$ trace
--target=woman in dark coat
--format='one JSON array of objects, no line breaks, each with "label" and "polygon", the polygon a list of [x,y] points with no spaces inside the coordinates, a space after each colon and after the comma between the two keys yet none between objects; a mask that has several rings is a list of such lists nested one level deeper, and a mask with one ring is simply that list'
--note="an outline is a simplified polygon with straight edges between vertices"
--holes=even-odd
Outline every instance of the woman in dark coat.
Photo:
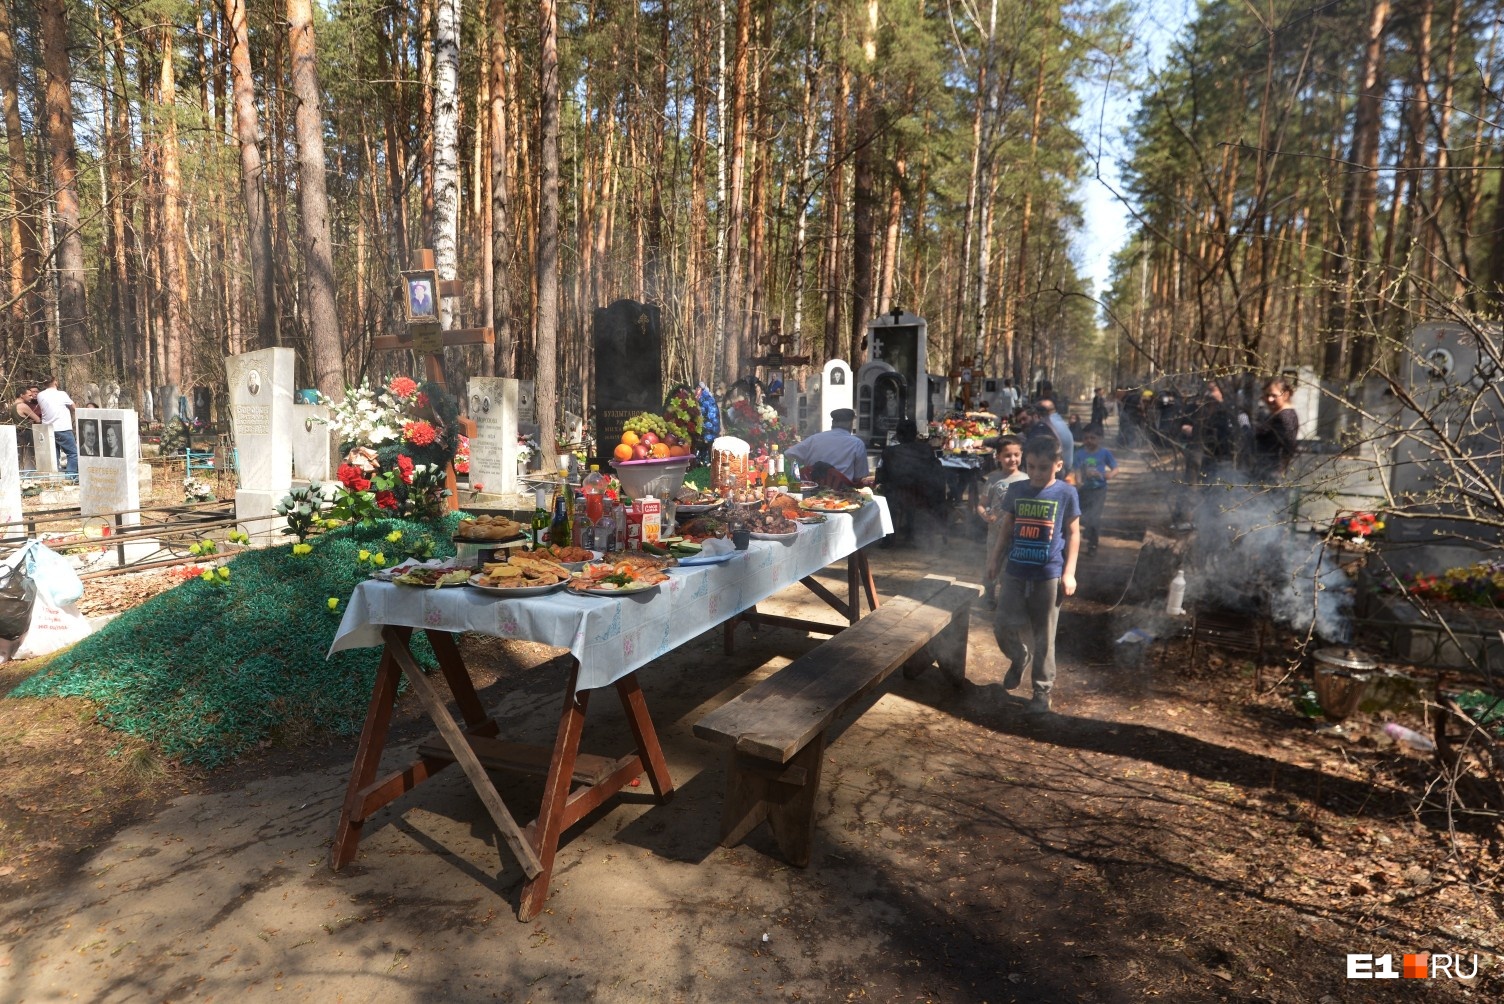
[{"label": "woman in dark coat", "polygon": [[1274,378],[1264,383],[1263,400],[1268,412],[1256,419],[1254,426],[1253,459],[1253,472],[1255,480],[1282,480],[1298,449],[1299,417],[1291,402],[1293,390],[1288,382],[1280,378]]}]

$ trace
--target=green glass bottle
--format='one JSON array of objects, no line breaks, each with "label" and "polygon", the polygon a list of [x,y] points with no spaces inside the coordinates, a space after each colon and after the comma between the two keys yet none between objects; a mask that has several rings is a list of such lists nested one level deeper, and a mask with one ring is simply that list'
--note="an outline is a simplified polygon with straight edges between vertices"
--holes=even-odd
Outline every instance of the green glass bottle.
[{"label": "green glass bottle", "polygon": [[551,516],[548,505],[547,488],[535,488],[535,508],[532,519],[533,544],[535,549],[544,547],[547,543],[551,520]]}]

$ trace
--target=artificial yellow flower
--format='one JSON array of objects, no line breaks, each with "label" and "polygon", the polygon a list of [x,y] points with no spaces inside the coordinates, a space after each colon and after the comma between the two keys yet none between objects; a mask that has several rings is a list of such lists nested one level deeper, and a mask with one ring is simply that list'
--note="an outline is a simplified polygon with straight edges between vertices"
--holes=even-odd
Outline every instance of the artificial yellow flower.
[{"label": "artificial yellow flower", "polygon": [[340,601],[338,597],[330,596],[327,600],[327,606],[329,610],[333,611],[337,609]]},{"label": "artificial yellow flower", "polygon": [[371,558],[371,562],[378,567],[383,567],[385,564],[384,552],[376,552]]},{"label": "artificial yellow flower", "polygon": [[200,575],[200,577],[203,581],[210,582],[214,581],[214,572],[209,569],[205,569]]},{"label": "artificial yellow flower", "polygon": [[230,569],[226,566],[220,566],[217,570],[218,577],[222,580],[227,580],[230,576]]},{"label": "artificial yellow flower", "polygon": [[373,554],[369,550],[361,549],[358,553],[358,560],[361,562],[366,562],[370,560]]},{"label": "artificial yellow flower", "polygon": [[402,539],[403,535],[400,530],[395,530],[385,536],[388,543],[397,543]]}]

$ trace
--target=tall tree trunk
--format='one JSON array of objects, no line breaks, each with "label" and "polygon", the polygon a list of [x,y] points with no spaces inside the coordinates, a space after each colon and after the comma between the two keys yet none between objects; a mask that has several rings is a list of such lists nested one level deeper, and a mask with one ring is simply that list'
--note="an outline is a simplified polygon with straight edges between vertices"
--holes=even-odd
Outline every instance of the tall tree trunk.
[{"label": "tall tree trunk", "polygon": [[257,115],[248,37],[246,0],[224,0],[230,29],[230,59],[236,130],[240,153],[242,196],[247,215],[249,230],[247,236],[257,317],[257,348],[265,348],[280,345],[280,321],[274,273],[272,269],[272,246],[259,144],[262,137]]},{"label": "tall tree trunk", "polygon": [[40,7],[42,44],[47,78],[45,97],[45,135],[49,153],[57,239],[56,262],[60,347],[67,356],[68,380],[75,385],[83,385],[92,368],[89,355],[84,261],[77,187],[77,164],[71,94],[71,70],[67,50],[66,0],[43,0]]},{"label": "tall tree trunk", "polygon": [[[435,81],[433,111],[433,228],[431,240],[440,279],[451,280],[457,278],[459,205],[459,37],[460,19],[459,0],[437,0],[434,25],[434,53]],[[447,328],[451,326],[453,298],[445,297],[440,300],[442,325]]]},{"label": "tall tree trunk", "polygon": [[291,81],[297,104],[295,113],[299,174],[299,206],[307,296],[310,357],[315,387],[330,399],[342,399],[345,380],[336,307],[333,253],[325,178],[323,131],[311,0],[288,0],[287,9],[292,59]]},{"label": "tall tree trunk", "polygon": [[722,126],[729,131],[726,258],[727,276],[725,287],[724,327],[725,357],[723,375],[728,385],[740,377],[745,349],[746,323],[743,299],[746,287],[742,244],[744,232],[743,210],[746,175],[746,154],[750,97],[751,0],[738,0],[730,84],[732,93],[730,121]]},{"label": "tall tree trunk", "polygon": [[537,303],[535,398],[540,429],[540,445],[547,456],[560,423],[561,413],[557,393],[559,313],[559,196],[560,172],[559,153],[560,97],[558,43],[558,18],[556,0],[540,0],[539,166],[538,230],[536,263]]},{"label": "tall tree trunk", "polygon": [[855,114],[853,185],[852,310],[850,319],[849,352],[851,360],[858,358],[862,337],[871,318],[874,280],[874,239],[877,210],[875,193],[879,112],[873,92],[873,77],[876,67],[879,0],[866,0],[861,32],[862,62],[858,69]]},{"label": "tall tree trunk", "polygon": [[[28,330],[38,319],[39,298],[35,291],[39,266],[39,244],[36,226],[35,194],[31,189],[21,117],[17,67],[8,4],[0,0],[0,93],[7,139],[8,173],[11,200],[9,294],[14,301],[10,310],[10,327],[13,339],[9,359],[17,359],[27,339]],[[39,323],[37,329],[41,336],[40,346],[45,349],[45,332]]]},{"label": "tall tree trunk", "polygon": [[163,246],[164,358],[166,382],[186,393],[191,365],[191,348],[188,344],[188,291],[186,226],[182,206],[182,188],[176,117],[175,60],[176,40],[175,27],[168,25],[162,28],[161,64],[158,90],[161,124],[161,145],[162,233],[158,236]]},{"label": "tall tree trunk", "polygon": [[[838,358],[843,352],[840,330],[840,313],[844,272],[842,268],[842,217],[848,112],[847,105],[850,94],[850,70],[842,56],[835,79],[836,91],[831,100],[831,138],[827,158],[827,181],[825,198],[826,218],[826,235],[824,251],[825,314],[824,319],[825,359]],[[860,354],[853,354],[847,361],[855,369],[861,364]]]},{"label": "tall tree trunk", "polygon": [[516,350],[512,319],[513,304],[511,290],[514,273],[510,175],[509,167],[511,152],[508,137],[508,101],[507,58],[509,49],[505,0],[491,0],[489,12],[491,54],[487,71],[490,75],[490,131],[492,286],[492,323],[495,333],[494,372],[506,376],[516,376]]}]

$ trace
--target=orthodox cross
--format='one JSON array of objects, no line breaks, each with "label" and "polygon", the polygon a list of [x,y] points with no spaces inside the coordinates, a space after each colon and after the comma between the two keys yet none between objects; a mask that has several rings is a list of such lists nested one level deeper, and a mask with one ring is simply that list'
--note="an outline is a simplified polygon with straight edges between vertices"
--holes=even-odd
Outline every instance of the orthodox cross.
[{"label": "orthodox cross", "polygon": [[781,318],[770,318],[769,323],[769,333],[763,337],[762,341],[767,348],[765,354],[752,357],[750,361],[753,366],[774,369],[781,369],[787,366],[805,366],[810,364],[811,358],[807,355],[797,356],[784,354],[785,347],[792,348],[797,338],[783,335]]},{"label": "orthodox cross", "polygon": [[[438,280],[436,289],[430,289],[432,320],[425,320],[421,302],[414,302],[415,293],[421,296],[422,276],[410,282],[405,280],[397,293],[404,305],[404,316],[408,318],[403,335],[379,336],[373,339],[372,348],[376,351],[411,350],[426,358],[426,375],[428,380],[446,389],[443,361],[444,348],[471,345],[492,345],[496,341],[491,327],[458,328],[444,329],[438,318],[438,298],[446,296],[457,297],[464,293],[464,285],[458,280]],[[458,509],[457,480],[451,457],[446,469],[446,487],[449,491],[448,506],[451,510]],[[424,248],[413,255],[413,269],[432,273],[435,267],[433,250]],[[472,438],[476,431],[474,421],[462,416],[459,420],[461,434]]]},{"label": "orthodox cross", "polygon": [[973,389],[976,383],[973,364],[973,357],[967,356],[961,362],[960,366],[949,374],[950,378],[958,382],[959,391],[958,396],[962,402],[964,411],[971,411]]}]

